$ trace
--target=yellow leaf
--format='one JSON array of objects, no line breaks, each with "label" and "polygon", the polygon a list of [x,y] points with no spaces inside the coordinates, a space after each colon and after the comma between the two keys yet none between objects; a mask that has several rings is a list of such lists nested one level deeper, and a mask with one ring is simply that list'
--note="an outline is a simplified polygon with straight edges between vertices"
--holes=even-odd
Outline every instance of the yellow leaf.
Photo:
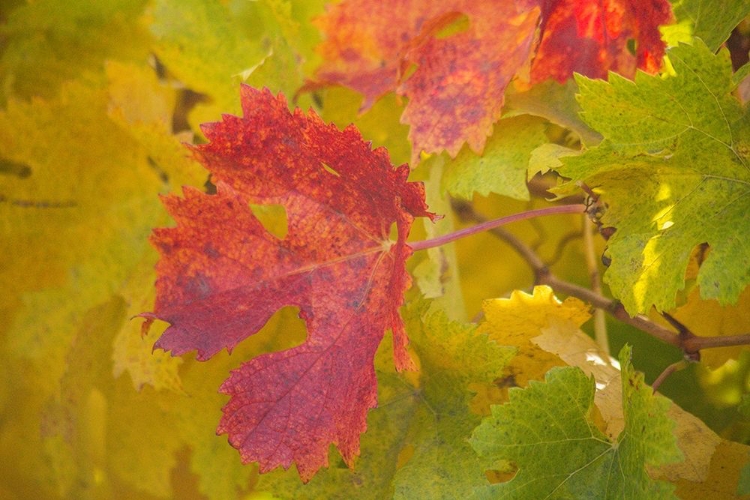
[{"label": "yellow leaf", "polygon": [[480,332],[488,334],[490,338],[503,345],[518,347],[518,354],[509,364],[506,371],[505,387],[517,386],[525,387],[529,380],[542,380],[546,372],[554,366],[564,366],[564,362],[558,357],[532,343],[531,339],[539,335],[540,330],[548,325],[551,318],[572,322],[576,328],[590,317],[587,306],[578,299],[570,298],[563,302],[559,301],[553,294],[552,289],[546,286],[536,286],[532,295],[519,291],[514,291],[509,299],[495,299],[484,301],[485,322],[480,325]]},{"label": "yellow leaf", "polygon": [[[740,295],[736,304],[732,305],[722,306],[715,299],[701,299],[699,288],[695,287],[688,296],[687,303],[671,312],[672,316],[686,326],[696,335],[704,337],[714,337],[744,334],[750,332],[750,287],[746,288]],[[701,351],[701,361],[712,370],[718,368],[731,359],[737,360],[740,353],[748,348],[743,346],[720,347]]]},{"label": "yellow leaf", "polygon": [[127,316],[129,320],[125,322],[114,340],[112,359],[113,359],[113,376],[118,377],[125,372],[128,372],[136,389],[141,390],[143,386],[148,384],[158,390],[163,389],[178,392],[183,391],[178,370],[183,361],[181,357],[174,357],[163,351],[153,351],[153,344],[162,332],[165,325],[154,325],[147,337],[142,336],[141,327],[143,320],[134,317],[143,312],[149,310],[153,307],[155,292],[151,285],[155,280],[154,259],[146,259],[138,268],[139,272],[133,274],[126,288],[120,291],[128,304]]}]

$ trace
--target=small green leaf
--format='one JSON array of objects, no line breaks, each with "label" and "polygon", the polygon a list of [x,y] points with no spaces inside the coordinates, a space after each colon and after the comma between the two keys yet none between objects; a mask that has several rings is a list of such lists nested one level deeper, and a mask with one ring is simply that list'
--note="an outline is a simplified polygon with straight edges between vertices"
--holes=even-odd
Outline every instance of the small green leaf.
[{"label": "small green leaf", "polygon": [[470,200],[475,192],[483,196],[495,193],[521,200],[529,200],[529,195],[526,180],[529,158],[532,150],[546,142],[544,121],[528,116],[520,116],[499,121],[495,126],[495,130],[485,147],[482,155],[478,155],[468,148],[463,148],[456,158],[447,164],[442,187],[454,196]]}]

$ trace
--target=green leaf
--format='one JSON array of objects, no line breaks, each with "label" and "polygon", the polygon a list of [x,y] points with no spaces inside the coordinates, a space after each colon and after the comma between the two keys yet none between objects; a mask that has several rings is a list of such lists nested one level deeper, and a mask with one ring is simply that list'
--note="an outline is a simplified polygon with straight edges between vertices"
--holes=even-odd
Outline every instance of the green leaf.
[{"label": "green leaf", "polygon": [[475,192],[483,196],[494,193],[522,200],[528,200],[529,196],[526,181],[529,158],[532,150],[547,141],[544,131],[545,126],[543,121],[529,116],[521,116],[502,120],[496,124],[494,133],[485,146],[483,154],[478,155],[465,146],[454,160],[448,163],[443,179],[443,188],[454,196],[470,200]]},{"label": "green leaf", "polygon": [[[241,82],[261,87],[266,86],[275,92],[282,91],[290,98],[304,84],[300,61],[313,58],[313,46],[320,36],[307,21],[302,27],[299,22],[317,14],[322,7],[319,1],[293,6],[284,0],[264,0],[255,2],[208,0],[157,0],[153,9],[153,23],[149,26],[157,41],[155,48],[156,54],[174,76],[189,88],[208,96],[210,103],[202,103],[191,113],[190,122],[194,130],[198,130],[198,124],[217,120],[222,113],[239,113],[238,87]],[[303,94],[303,103],[296,103],[304,108],[310,99]]]},{"label": "green leaf", "polygon": [[530,156],[528,170],[529,178],[538,173],[544,174],[550,171],[559,169],[562,165],[561,158],[580,154],[579,150],[572,149],[558,144],[550,143],[546,143],[533,150]]},{"label": "green leaf", "polygon": [[594,379],[586,376],[582,370],[572,367],[552,368],[543,382],[532,381],[527,389],[511,389],[509,403],[492,407],[492,413],[474,432],[470,442],[490,467],[509,460],[518,470],[510,481],[489,486],[476,492],[474,498],[537,498],[664,499],[672,498],[673,484],[650,479],[646,471],[646,466],[655,466],[679,460],[681,456],[672,433],[674,424],[665,414],[670,401],[653,395],[651,389],[643,383],[643,375],[635,372],[630,362],[631,349],[626,346],[619,355],[622,368],[623,402],[625,429],[613,444],[594,424]]},{"label": "green leaf", "polygon": [[[458,263],[454,243],[428,249],[426,258],[415,267],[412,274],[422,294],[426,298],[436,300],[451,320],[466,320],[466,312],[458,272]],[[449,197],[441,194],[440,186],[446,161],[446,155],[437,155],[429,158],[423,163],[424,168],[429,168],[429,177],[424,181],[425,187],[427,204],[434,213],[447,214],[442,219],[433,222],[427,219],[423,221],[426,239],[433,238],[453,232],[456,228],[451,213],[451,206]]]},{"label": "green leaf", "polygon": [[409,334],[421,363],[423,385],[412,402],[414,406],[410,430],[414,455],[397,473],[394,482],[397,499],[416,498],[452,499],[462,497],[485,479],[480,462],[468,443],[469,436],[480,420],[480,416],[467,411],[473,395],[471,389],[480,385],[489,386],[501,375],[504,367],[515,354],[515,348],[501,346],[489,340],[487,336],[476,332],[475,327],[448,321],[440,309],[427,310],[423,305],[421,316],[411,315]]},{"label": "green leaf", "polygon": [[577,87],[573,80],[569,80],[565,83],[561,84],[554,80],[548,80],[538,84],[523,92],[507,94],[503,117],[507,118],[524,114],[542,117],[555,124],[570,130],[576,134],[584,144],[592,145],[601,141],[601,136],[587,125],[579,116],[580,108],[575,98]]},{"label": "green leaf", "polygon": [[[706,243],[711,247],[708,258],[702,263],[697,280],[703,298],[714,298],[723,304],[734,303],[750,281],[750,247],[744,243],[750,230],[750,160],[750,115],[731,94],[733,87],[731,65],[727,53],[712,54],[699,39],[693,46],[681,45],[668,52],[676,75],[660,77],[638,73],[635,83],[612,74],[609,83],[578,77],[584,120],[604,135],[605,141],[577,157],[562,158],[564,165],[559,172],[573,181],[582,181],[600,193],[608,208],[602,219],[603,225],[618,228],[608,244],[612,263],[604,278],[630,314],[648,311],[653,304],[660,310],[673,309],[677,292],[685,287],[685,272],[691,252],[696,246]],[[576,182],[571,182],[557,189],[558,194],[577,192]]]},{"label": "green leaf", "polygon": [[750,12],[750,4],[745,0],[678,0],[673,3],[673,11],[678,24],[688,22],[692,27],[693,36],[702,39],[711,51],[716,51],[727,39],[732,31]]}]

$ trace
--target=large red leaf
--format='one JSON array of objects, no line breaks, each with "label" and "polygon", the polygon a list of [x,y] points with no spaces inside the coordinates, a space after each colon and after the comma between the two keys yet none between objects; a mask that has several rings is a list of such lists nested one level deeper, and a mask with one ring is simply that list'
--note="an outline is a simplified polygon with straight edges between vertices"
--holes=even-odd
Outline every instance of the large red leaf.
[{"label": "large red leaf", "polygon": [[[393,91],[410,98],[401,120],[409,125],[415,162],[422,150],[432,153],[445,150],[454,157],[466,141],[475,152],[481,152],[494,122],[499,118],[506,88],[513,77],[526,71],[532,58],[531,79],[535,82],[550,78],[565,80],[576,71],[592,77],[605,77],[609,69],[631,77],[637,67],[649,71],[658,70],[664,50],[657,27],[672,20],[669,0],[380,0],[345,0],[331,8],[316,22],[327,38],[318,48],[324,60],[316,75],[320,80],[350,87],[364,94],[363,108],[367,109],[383,94]],[[459,26],[462,14],[468,22],[466,29],[451,34],[451,24]],[[541,26],[541,43],[537,54],[533,41]],[[628,43],[634,46],[635,54],[629,52]]]},{"label": "large red leaf", "polygon": [[[222,384],[221,391],[231,396],[218,428],[240,452],[243,462],[258,461],[262,472],[296,462],[301,478],[308,481],[320,467],[326,465],[329,446],[334,442],[349,465],[359,452],[359,437],[366,427],[366,412],[376,405],[376,380],[372,360],[386,329],[393,329],[396,366],[400,369],[413,367],[406,349],[407,339],[398,310],[411,281],[404,265],[412,250],[405,243],[414,216],[428,216],[422,184],[407,182],[408,166],[393,168],[384,149],[372,150],[352,125],[343,131],[323,123],[315,113],[289,112],[284,97],[242,86],[243,117],[223,116],[223,121],[202,127],[210,143],[195,147],[196,155],[211,173],[219,191],[213,196],[185,187],[184,198],[169,196],[163,200],[178,226],[155,230],[152,240],[160,252],[155,310],[144,317],[164,320],[171,324],[154,346],[178,355],[196,349],[198,360],[205,360],[224,348],[230,350],[243,339],[257,332],[275,311],[284,306],[297,306],[308,327],[307,342],[289,350],[259,356],[242,365]],[[252,213],[248,204],[282,204],[287,210],[288,232],[282,240],[268,232]],[[397,242],[388,238],[393,223],[397,228]]]}]

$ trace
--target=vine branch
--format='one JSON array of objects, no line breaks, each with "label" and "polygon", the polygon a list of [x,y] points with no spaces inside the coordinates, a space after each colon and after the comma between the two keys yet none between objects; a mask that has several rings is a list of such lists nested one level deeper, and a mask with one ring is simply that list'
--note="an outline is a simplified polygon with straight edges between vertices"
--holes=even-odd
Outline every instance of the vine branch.
[{"label": "vine branch", "polygon": [[[700,359],[700,353],[702,349],[743,345],[750,345],[750,334],[715,337],[705,337],[696,335],[668,314],[662,313],[666,320],[675,328],[676,332],[656,323],[646,316],[641,314],[631,317],[620,302],[606,297],[592,290],[563,280],[554,275],[537,253],[509,232],[501,227],[494,227],[487,230],[492,234],[501,239],[510,246],[527,262],[534,272],[536,284],[548,285],[555,290],[589,303],[594,307],[602,310],[623,323],[630,325],[662,341],[682,350],[687,360],[696,361]],[[487,219],[476,212],[469,203],[453,199],[452,206],[456,214],[463,220],[475,221],[478,226],[487,223]],[[579,205],[567,205],[578,209]]]},{"label": "vine branch", "polygon": [[581,204],[576,204],[572,205],[562,205],[527,211],[496,219],[491,220],[483,219],[481,223],[444,235],[435,238],[413,242],[409,246],[415,251],[426,249],[443,245],[471,235],[495,229],[502,225],[546,215],[580,213],[584,213],[586,206]]}]

